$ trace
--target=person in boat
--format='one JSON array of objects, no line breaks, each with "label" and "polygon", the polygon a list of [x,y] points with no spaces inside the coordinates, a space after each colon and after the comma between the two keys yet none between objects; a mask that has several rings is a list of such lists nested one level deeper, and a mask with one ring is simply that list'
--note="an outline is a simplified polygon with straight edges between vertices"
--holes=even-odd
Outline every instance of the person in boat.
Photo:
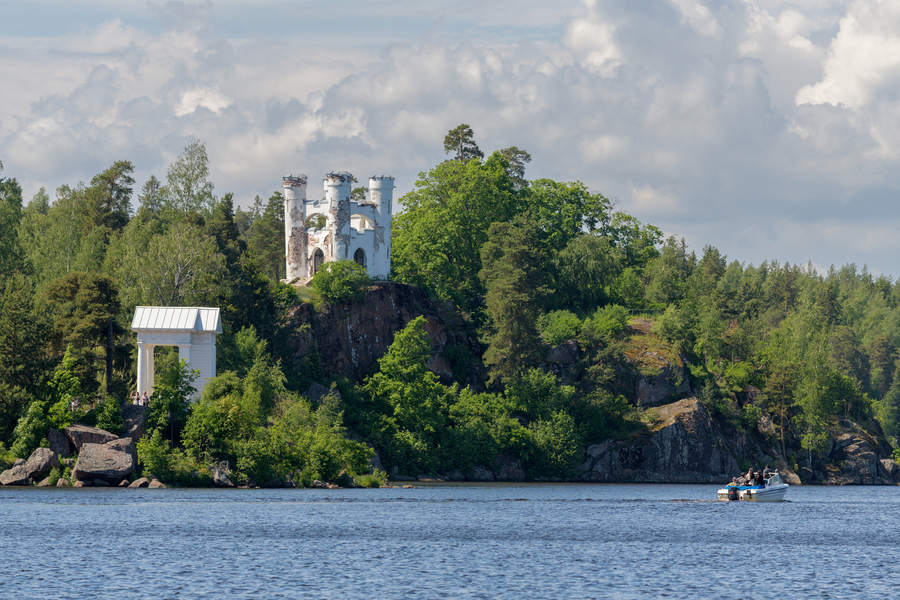
[{"label": "person in boat", "polygon": [[733,477],[731,482],[726,485],[726,487],[739,487],[741,484],[739,482],[737,477]]},{"label": "person in boat", "polygon": [[755,474],[754,470],[751,466],[745,476],[745,479],[747,483],[747,485],[753,485],[755,480]]},{"label": "person in boat", "polygon": [[755,484],[760,486],[765,484],[764,475],[763,477],[763,472],[759,470],[757,470],[756,475]]},{"label": "person in boat", "polygon": [[769,467],[768,463],[764,468],[763,475],[764,479],[767,479],[771,477],[771,472],[769,468]]}]

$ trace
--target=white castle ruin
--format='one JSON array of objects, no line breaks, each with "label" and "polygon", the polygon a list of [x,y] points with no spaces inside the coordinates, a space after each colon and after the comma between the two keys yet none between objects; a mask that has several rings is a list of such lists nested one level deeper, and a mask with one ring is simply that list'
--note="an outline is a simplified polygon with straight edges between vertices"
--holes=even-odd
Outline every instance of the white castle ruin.
[{"label": "white castle ruin", "polygon": [[326,175],[324,182],[325,199],[308,200],[306,196],[307,179],[305,175],[288,175],[283,177],[283,188],[285,211],[286,275],[288,281],[312,277],[325,263],[350,258],[365,268],[372,278],[386,279],[390,271],[391,218],[394,177],[382,175],[369,177],[369,191],[365,200],[359,202],[351,200],[352,176],[349,172],[331,172]]}]

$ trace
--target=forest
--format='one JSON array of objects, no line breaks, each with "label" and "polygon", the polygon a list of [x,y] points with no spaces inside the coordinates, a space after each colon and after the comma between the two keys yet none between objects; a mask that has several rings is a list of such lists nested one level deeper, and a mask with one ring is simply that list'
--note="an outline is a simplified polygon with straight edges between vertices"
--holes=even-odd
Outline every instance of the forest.
[{"label": "forest", "polygon": [[[376,452],[386,472],[439,474],[489,463],[502,453],[519,457],[529,478],[573,476],[587,443],[631,435],[645,427],[646,413],[620,385],[631,319],[651,319],[653,334],[684,361],[691,388],[712,414],[741,428],[753,428],[764,417],[774,422],[786,457],[786,433],[811,457],[824,450],[828,425],[837,419],[876,420],[896,448],[900,424],[900,284],[850,263],[821,273],[811,266],[764,260],[757,265],[731,260],[709,245],[697,250],[617,209],[615,203],[581,183],[525,178],[530,153],[513,146],[484,155],[465,123],[444,137],[447,159],[421,175],[394,212],[391,280],[422,289],[433,299],[450,302],[477,335],[483,352],[473,358],[461,347],[449,360],[483,365],[484,382],[444,382],[425,367],[432,347],[420,316],[399,332],[375,369],[359,382],[326,375],[314,352],[298,365],[287,343],[289,315],[302,302],[319,311],[361,300],[372,281],[352,260],[329,264],[304,288],[282,282],[284,259],[283,199],[279,191],[236,210],[233,194],[216,195],[204,143],[193,138],[162,179],[152,176],[137,189],[132,162],[122,159],[87,181],[59,187],[52,198],[43,188],[27,202],[13,174],[0,173],[0,460],[10,463],[47,443],[47,431],[80,422],[117,433],[136,378],[136,338],[129,325],[136,306],[220,306],[224,330],[217,340],[217,374],[196,402],[189,401],[194,376],[171,348],[156,349],[156,388],[147,413],[147,435],[136,444],[141,469],[177,485],[202,485],[215,461],[228,460],[238,480],[260,484],[289,479],[301,486],[347,473],[364,484],[379,485],[387,473],[370,465]],[[574,339],[582,356],[566,383],[544,367],[549,350]],[[312,382],[332,391],[313,401],[303,395]]]}]

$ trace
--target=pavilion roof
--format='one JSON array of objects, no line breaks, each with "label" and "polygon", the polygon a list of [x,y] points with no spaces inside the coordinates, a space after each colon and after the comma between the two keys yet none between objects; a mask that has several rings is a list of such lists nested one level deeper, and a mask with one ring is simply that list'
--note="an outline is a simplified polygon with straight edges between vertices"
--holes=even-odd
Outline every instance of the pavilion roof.
[{"label": "pavilion roof", "polygon": [[138,306],[131,325],[133,331],[181,331],[222,333],[222,328],[219,308],[205,307],[176,307]]}]

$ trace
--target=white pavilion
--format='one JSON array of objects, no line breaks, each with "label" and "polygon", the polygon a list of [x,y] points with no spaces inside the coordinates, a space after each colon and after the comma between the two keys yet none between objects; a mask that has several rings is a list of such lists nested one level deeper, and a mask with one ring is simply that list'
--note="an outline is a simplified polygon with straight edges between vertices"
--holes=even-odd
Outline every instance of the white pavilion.
[{"label": "white pavilion", "polygon": [[137,334],[138,358],[137,391],[152,394],[154,386],[154,347],[159,346],[178,346],[179,359],[185,359],[191,369],[200,371],[199,377],[194,381],[194,386],[197,390],[193,397],[198,399],[208,380],[216,376],[216,335],[222,333],[222,328],[219,308],[199,307],[154,307],[142,306],[136,308],[131,327]]}]

